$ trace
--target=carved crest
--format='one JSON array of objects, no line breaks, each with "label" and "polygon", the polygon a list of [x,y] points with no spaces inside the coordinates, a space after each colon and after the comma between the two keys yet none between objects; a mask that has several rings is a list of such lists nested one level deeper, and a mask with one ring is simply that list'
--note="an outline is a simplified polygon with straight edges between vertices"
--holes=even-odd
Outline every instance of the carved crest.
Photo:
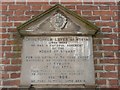
[{"label": "carved crest", "polygon": [[60,30],[64,28],[67,22],[67,21],[66,17],[59,13],[55,14],[55,15],[51,17],[50,21],[52,26],[57,30]]}]

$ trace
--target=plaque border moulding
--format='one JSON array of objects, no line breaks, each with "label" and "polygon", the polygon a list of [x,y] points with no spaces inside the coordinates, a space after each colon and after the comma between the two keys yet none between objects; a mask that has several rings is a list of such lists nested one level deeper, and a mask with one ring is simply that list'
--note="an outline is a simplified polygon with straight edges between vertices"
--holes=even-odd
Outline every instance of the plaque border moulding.
[{"label": "plaque border moulding", "polygon": [[[17,29],[21,36],[33,36],[48,35],[46,36],[50,35],[54,35],[52,36],[57,35],[88,35],[92,36],[90,35],[95,35],[99,29],[99,27],[98,27],[94,24],[85,19],[76,13],[59,4],[56,4],[56,5],[52,7],[44,12],[36,16],[29,20],[17,27]],[[56,13],[56,12],[60,13],[58,12],[62,13],[68,17],[78,25],[81,27],[82,26],[84,26],[84,30],[82,30],[79,32],[70,32],[72,31],[64,32],[60,29],[63,28],[67,21],[66,22],[66,17],[65,17],[60,14],[56,14],[57,17],[59,15],[63,20],[63,26],[59,27],[56,25],[58,24],[54,25],[56,30],[57,31],[57,30],[61,32],[52,32],[53,31],[49,32],[33,33],[31,32],[35,32],[34,29],[34,28],[30,29],[33,24],[34,23],[35,23],[36,26],[35,26],[33,27],[36,27],[37,26],[38,28],[40,27],[38,26],[43,23],[45,22],[42,22],[46,20],[44,19],[51,17],[49,16],[54,16],[52,15]],[[55,22],[55,20],[52,20],[51,19],[51,23]],[[41,21],[40,24],[36,25],[37,22],[38,22]],[[55,19],[55,17],[55,16],[51,18],[53,19],[53,18]]]},{"label": "plaque border moulding", "polygon": [[[36,16],[24,23],[17,27],[17,29],[19,33],[22,36],[26,36],[24,37],[29,36],[87,36],[91,38],[93,37],[90,36],[94,36],[97,32],[99,29],[99,27],[98,27],[92,23],[81,17],[81,16],[74,12],[59,4],[56,4],[56,5],[52,7],[44,12]],[[56,31],[51,31],[47,32],[49,31],[41,32],[37,33],[38,30],[39,32],[39,27],[43,22],[44,24],[44,21],[48,20],[49,18],[51,23],[55,23],[57,24],[52,24],[55,30]],[[70,31],[64,32],[63,29],[66,25],[67,22],[68,24],[67,18],[68,18],[78,26],[80,27],[80,30],[78,31]],[[60,85],[58,85],[53,85],[53,87],[56,87]],[[59,22],[59,20],[62,20],[62,23]],[[92,44],[92,39],[91,40],[91,46]],[[78,87],[76,86],[72,88]],[[90,87],[92,87],[91,85]],[[69,85],[68,86],[69,88]]]}]

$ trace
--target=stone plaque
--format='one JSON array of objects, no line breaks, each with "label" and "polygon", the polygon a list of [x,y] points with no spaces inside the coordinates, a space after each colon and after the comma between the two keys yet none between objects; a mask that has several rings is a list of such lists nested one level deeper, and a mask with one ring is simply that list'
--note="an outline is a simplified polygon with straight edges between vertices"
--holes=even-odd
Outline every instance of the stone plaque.
[{"label": "stone plaque", "polygon": [[93,59],[92,48],[92,39],[91,37],[79,36],[60,36],[46,37],[43,36],[39,37],[25,37],[23,41],[23,52],[22,56],[23,60],[22,67],[21,83],[25,85],[26,84],[68,84],[94,84],[94,73],[93,62],[92,57]]},{"label": "stone plaque", "polygon": [[21,75],[20,84],[24,86],[30,86],[31,84],[35,86],[38,85],[41,87],[46,88],[43,86],[48,86],[53,85],[50,87],[54,88],[56,84],[56,88],[60,88],[62,86],[66,85],[66,87],[72,86],[75,88],[80,86],[95,85],[94,67],[93,58],[93,53],[92,36],[97,32],[98,28],[98,27],[83,18],[77,14],[58,4],[57,4],[46,11],[35,17],[24,23],[17,28],[21,36],[23,36],[22,60]]}]

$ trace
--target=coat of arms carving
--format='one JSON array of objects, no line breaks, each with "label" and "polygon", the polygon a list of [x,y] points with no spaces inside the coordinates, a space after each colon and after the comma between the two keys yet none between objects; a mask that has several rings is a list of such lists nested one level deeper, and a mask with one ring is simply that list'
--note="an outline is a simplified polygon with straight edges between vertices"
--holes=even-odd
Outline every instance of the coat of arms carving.
[{"label": "coat of arms carving", "polygon": [[55,29],[56,30],[58,31],[63,29],[63,27],[64,29],[67,23],[67,18],[61,14],[59,13],[58,13],[56,14],[55,15],[51,17],[50,22],[51,24]]}]

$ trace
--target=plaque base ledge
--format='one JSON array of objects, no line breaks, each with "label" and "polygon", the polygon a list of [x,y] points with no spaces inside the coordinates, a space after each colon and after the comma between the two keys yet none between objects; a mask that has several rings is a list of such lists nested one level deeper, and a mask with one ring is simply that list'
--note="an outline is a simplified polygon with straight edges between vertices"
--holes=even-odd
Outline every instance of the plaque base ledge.
[{"label": "plaque base ledge", "polygon": [[78,84],[71,84],[73,85],[69,84],[40,84],[42,85],[38,84],[40,85],[32,85],[32,87],[37,88],[96,88],[96,85],[92,85]]}]

